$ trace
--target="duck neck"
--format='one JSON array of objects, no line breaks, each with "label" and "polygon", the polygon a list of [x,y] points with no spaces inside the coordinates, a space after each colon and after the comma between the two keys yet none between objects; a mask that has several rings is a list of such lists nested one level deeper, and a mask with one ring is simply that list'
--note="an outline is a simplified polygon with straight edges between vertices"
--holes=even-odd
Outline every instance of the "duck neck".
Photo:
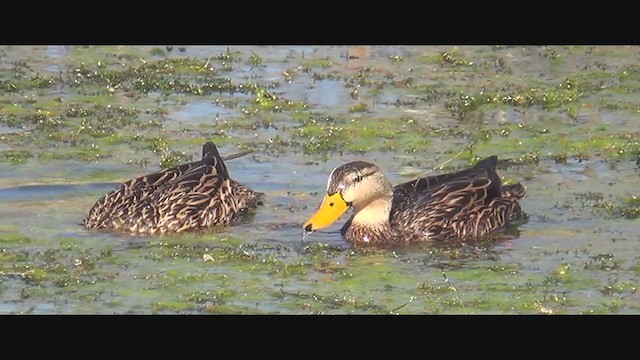
[{"label": "duck neck", "polygon": [[357,246],[378,246],[387,243],[393,243],[393,235],[390,226],[389,219],[391,207],[391,199],[376,199],[361,207],[354,205],[355,212],[351,219],[347,222],[341,231],[347,242]]},{"label": "duck neck", "polygon": [[345,238],[346,241],[354,245],[360,245],[364,246],[371,245],[380,245],[384,243],[392,243],[394,237],[390,227],[390,216],[392,208],[393,196],[393,188],[387,179],[380,173],[376,173],[369,179],[362,183],[358,188],[358,197],[351,194],[346,194],[348,198],[354,199],[351,203],[354,212],[351,218],[343,227],[341,232]]},{"label": "duck neck", "polygon": [[354,213],[352,223],[361,226],[373,227],[388,226],[392,202],[390,197],[381,198],[375,199],[365,204],[353,204],[354,208]]}]

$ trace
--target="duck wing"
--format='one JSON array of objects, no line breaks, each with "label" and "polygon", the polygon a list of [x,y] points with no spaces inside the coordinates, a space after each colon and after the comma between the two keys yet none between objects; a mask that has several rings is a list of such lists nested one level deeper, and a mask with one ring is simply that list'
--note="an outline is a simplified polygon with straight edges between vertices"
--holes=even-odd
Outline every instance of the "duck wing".
[{"label": "duck wing", "polygon": [[453,238],[464,238],[480,236],[503,227],[506,223],[518,217],[521,212],[518,199],[524,196],[524,188],[519,184],[502,187],[500,178],[495,169],[498,157],[492,156],[477,163],[474,167],[458,172],[422,178],[396,186],[394,190],[394,197],[390,219],[391,223],[403,231],[407,237],[427,237],[433,240]]},{"label": "duck wing", "polygon": [[229,175],[225,165],[213,142],[207,142],[203,147],[203,156],[201,160],[180,165],[154,173],[134,178],[123,183],[105,195],[95,203],[83,221],[83,225],[88,228],[117,227],[130,227],[129,223],[140,222],[141,218],[146,220],[142,223],[157,224],[161,213],[167,209],[159,208],[159,203],[176,200],[181,194],[192,192],[200,193],[210,197],[219,189],[224,181],[229,179]]},{"label": "duck wing", "polygon": [[469,179],[480,178],[488,178],[497,183],[497,190],[495,183],[491,190],[490,196],[495,197],[500,195],[500,185],[501,181],[496,171],[497,160],[497,156],[493,155],[482,160],[475,164],[472,168],[466,169],[461,171],[420,178],[394,186],[394,205],[407,202],[430,193],[435,189],[446,183],[458,180],[464,181]]},{"label": "duck wing", "polygon": [[199,179],[202,175],[207,174],[218,177],[225,180],[230,177],[225,164],[213,142],[207,142],[203,147],[203,155],[201,160],[196,161],[180,165],[157,172],[136,178],[123,183],[121,187],[129,191],[134,191],[139,188],[145,190],[151,190],[155,191],[157,188],[169,185],[180,184],[184,183],[185,187],[191,184],[196,185],[193,181]]}]

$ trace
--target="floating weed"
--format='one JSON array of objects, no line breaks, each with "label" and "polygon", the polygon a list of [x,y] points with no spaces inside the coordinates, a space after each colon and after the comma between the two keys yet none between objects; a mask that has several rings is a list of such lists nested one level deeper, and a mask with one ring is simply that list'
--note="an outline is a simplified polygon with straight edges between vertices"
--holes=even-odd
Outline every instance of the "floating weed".
[{"label": "floating weed", "polygon": [[66,108],[65,116],[68,118],[75,118],[95,116],[96,114],[96,108],[95,110],[96,105],[92,108],[85,108],[82,104],[76,103],[70,103],[65,106]]},{"label": "floating weed", "polygon": [[[471,313],[479,311],[485,312],[516,313],[528,312],[548,314],[561,312],[573,304],[567,293],[566,286],[583,285],[581,281],[567,281],[566,274],[560,275],[568,266],[559,266],[552,275],[543,278],[524,276],[520,273],[506,272],[510,278],[504,278],[505,274],[500,272],[496,273],[494,267],[487,269],[472,268],[463,270],[450,270],[446,272],[446,278],[452,280],[434,284],[423,284],[418,289],[418,299],[424,298],[425,311],[432,313],[452,312]],[[592,288],[594,283],[592,282],[582,288]]]},{"label": "floating weed", "polygon": [[[633,272],[636,274],[640,274],[640,258],[638,257],[636,257],[635,264],[631,266],[630,266],[628,270]],[[0,257],[1,255],[3,253],[0,253]]]},{"label": "floating weed", "polygon": [[187,155],[185,152],[171,151],[163,153],[159,166],[164,169],[170,168],[190,161],[192,160],[192,156]]},{"label": "floating weed", "polygon": [[135,146],[141,150],[151,150],[156,153],[165,153],[169,151],[169,146],[168,141],[161,137],[157,136],[153,136],[147,137],[143,134],[136,134],[131,136],[131,140],[136,140]]},{"label": "floating weed", "polygon": [[28,159],[33,158],[32,152],[27,150],[7,150],[3,151],[0,151],[0,159],[13,164],[20,164],[25,163]]},{"label": "floating weed", "polygon": [[10,251],[4,248],[0,248],[0,260],[6,263],[13,262],[23,262],[27,260],[28,258],[28,252],[22,252]]},{"label": "floating weed", "polygon": [[258,111],[262,111],[281,112],[285,110],[290,110],[299,111],[307,109],[306,103],[299,101],[291,101],[274,95],[266,89],[254,86],[256,108],[248,108],[244,110],[245,114],[253,115]]},{"label": "floating weed", "polygon": [[15,234],[9,233],[7,234],[0,234],[0,243],[4,246],[16,245],[21,244],[28,244],[34,241],[29,237],[18,234]]},{"label": "floating weed", "polygon": [[477,110],[482,106],[502,104],[518,107],[525,107],[540,106],[545,110],[555,109],[567,106],[574,103],[581,98],[584,94],[575,89],[552,88],[544,89],[534,87],[517,93],[509,92],[501,92],[491,93],[484,90],[477,93],[469,93],[462,91],[455,96],[448,97],[445,101],[445,105],[454,117],[461,120],[465,119],[467,115]]},{"label": "floating weed", "polygon": [[158,302],[151,303],[151,311],[155,313],[171,312],[176,313],[192,311],[198,309],[195,305],[189,302],[181,301],[162,301]]},{"label": "floating weed", "polygon": [[31,286],[33,287],[24,287],[21,291],[20,297],[24,300],[26,299],[35,298],[50,298],[51,295],[49,291],[45,288],[40,287],[36,286]]},{"label": "floating weed", "polygon": [[203,310],[205,310],[209,307],[223,305],[226,301],[226,300],[235,296],[236,292],[232,290],[220,290],[216,291],[200,291],[189,294],[183,297],[186,301],[198,304],[203,305]]},{"label": "floating weed", "polygon": [[85,147],[76,147],[72,146],[66,149],[65,152],[43,152],[38,154],[38,160],[44,161],[53,160],[71,160],[92,161],[104,157],[108,157],[108,154],[102,152],[99,147],[94,145],[95,146]]},{"label": "floating weed", "polygon": [[[490,279],[494,279],[502,274],[497,274],[493,269],[489,268],[484,269],[480,268],[471,268],[469,269],[465,269],[447,270],[446,274],[449,279],[453,279],[457,282],[471,281],[475,279],[479,281],[482,281]],[[493,266],[494,269],[497,266]]]},{"label": "floating weed", "polygon": [[235,62],[239,62],[241,59],[241,53],[238,51],[230,50],[232,49],[228,48],[227,49],[216,56],[212,58],[218,61],[231,63]]},{"label": "floating weed", "polygon": [[440,65],[447,66],[461,66],[465,67],[469,66],[473,66],[474,64],[473,62],[466,59],[463,53],[458,50],[460,49],[455,49],[451,51],[444,52],[439,55]]},{"label": "floating weed", "polygon": [[438,282],[437,284],[422,283],[417,289],[417,293],[420,295],[441,296],[449,294],[454,294],[452,293],[457,291],[449,285],[442,283]]},{"label": "floating weed", "polygon": [[314,257],[317,256],[325,257],[329,256],[331,257],[336,256],[345,252],[346,248],[319,242],[310,242],[301,247],[298,251],[301,255]]},{"label": "floating weed", "polygon": [[359,113],[366,112],[368,111],[368,107],[367,105],[363,103],[359,103],[359,104],[352,106],[349,108],[349,112],[352,113]]},{"label": "floating weed", "polygon": [[545,279],[544,285],[551,284],[560,284],[565,285],[569,283],[575,282],[576,280],[572,275],[570,270],[572,265],[567,263],[563,263],[556,266],[553,270],[551,275]]},{"label": "floating weed", "polygon": [[617,295],[623,297],[635,294],[637,291],[637,283],[630,281],[619,281],[615,278],[612,280],[599,291],[606,296],[612,296]]},{"label": "floating weed", "polygon": [[263,109],[269,110],[273,110],[276,106],[275,101],[276,103],[277,97],[268,92],[266,89],[257,89],[255,102]]},{"label": "floating weed", "polygon": [[268,271],[269,274],[287,278],[293,275],[303,275],[307,274],[310,264],[306,263],[302,261],[295,263],[287,263],[283,261],[272,260],[270,268]]},{"label": "floating weed", "polygon": [[298,66],[296,67],[291,67],[286,69],[281,72],[284,77],[285,82],[290,83],[296,78],[297,78],[300,73],[301,69],[303,73],[307,73],[310,72],[310,68],[306,68],[302,66]]},{"label": "floating weed", "polygon": [[559,266],[554,269],[553,274],[560,277],[568,275],[571,265],[569,264],[560,264]]},{"label": "floating weed", "polygon": [[166,52],[165,49],[154,47],[149,52],[151,56],[161,57],[162,56],[166,56]]},{"label": "floating weed", "polygon": [[330,58],[326,57],[324,58],[307,58],[301,61],[301,65],[306,68],[312,69],[314,68],[318,68],[325,69],[330,68],[334,65],[333,61]]},{"label": "floating weed", "polygon": [[456,97],[452,97],[447,99],[445,105],[446,107],[456,119],[462,120],[466,117],[468,113],[472,112],[478,109],[483,99],[478,98],[464,94],[465,93],[461,93]]},{"label": "floating weed", "polygon": [[144,257],[156,261],[162,261],[166,259],[171,259],[191,261],[200,261],[213,264],[210,266],[225,264],[235,264],[239,265],[249,263],[254,265],[258,265],[275,260],[266,256],[260,255],[265,250],[256,248],[248,244],[241,244],[237,246],[228,245],[230,246],[195,244],[186,244],[176,243],[172,244],[165,242],[155,242],[150,243],[152,252]]},{"label": "floating weed", "polygon": [[9,77],[4,79],[0,79],[0,92],[14,93],[37,89],[45,89],[53,87],[59,83],[58,79],[55,77],[49,77],[36,72],[29,67],[26,63],[14,63],[13,71],[6,73],[12,73]]},{"label": "floating weed", "polygon": [[334,310],[340,310],[340,313],[358,312],[375,313],[386,313],[389,311],[381,306],[374,303],[371,299],[354,297],[350,295],[341,295],[334,293],[323,294],[314,292],[311,293],[299,291],[297,292],[285,292],[286,296],[294,298],[298,303],[300,310],[308,311],[317,314],[325,313],[325,309]]},{"label": "floating weed", "polygon": [[259,67],[261,64],[262,66],[263,61],[262,57],[254,53],[249,57],[248,62],[248,64],[252,66],[253,67]]},{"label": "floating weed", "polygon": [[21,274],[21,277],[28,283],[39,283],[43,281],[47,278],[47,273],[44,269],[38,268],[34,269],[32,269],[25,272]]},{"label": "floating weed", "polygon": [[359,86],[362,87],[383,88],[386,81],[372,78],[375,77],[375,68],[361,67],[356,74],[351,76],[345,80],[345,84],[350,87],[355,87]]},{"label": "floating weed", "polygon": [[[135,64],[122,65],[108,60],[100,61],[94,65],[87,65],[82,63],[69,74],[68,82],[73,87],[92,87],[105,88],[112,92],[118,90],[131,91],[133,96],[155,92],[170,93],[170,92],[187,93],[195,95],[205,95],[215,92],[236,92],[238,88],[227,79],[219,76],[209,61],[192,58],[164,58],[156,60],[145,61]],[[220,70],[227,71],[232,69],[232,62],[222,62]]]},{"label": "floating weed", "polygon": [[347,141],[348,135],[342,127],[326,126],[320,126],[318,127],[308,127],[300,128],[298,134],[299,137],[306,139],[306,141],[303,145],[303,154],[315,154],[339,151]]},{"label": "floating weed", "polygon": [[323,121],[323,126],[315,117],[303,120],[307,125],[297,128],[296,136],[307,140],[304,146],[305,153],[311,154],[327,152],[342,152],[346,150],[353,153],[360,154],[370,151],[396,151],[415,152],[425,150],[430,143],[428,136],[418,131],[419,127],[412,118],[387,119],[365,118],[353,119],[349,122],[333,119]]},{"label": "floating weed", "polygon": [[143,257],[155,261],[162,261],[166,259],[181,259],[189,261],[198,260],[203,258],[203,255],[209,251],[209,249],[205,247],[175,244],[171,245],[163,242],[152,242],[150,245],[152,250],[146,255]]},{"label": "floating weed", "polygon": [[[4,272],[5,275],[12,274],[18,275],[27,284],[32,285],[64,287],[75,285],[83,286],[112,280],[116,274],[108,272],[100,271],[95,266],[104,258],[110,256],[108,252],[103,251],[97,254],[89,250],[79,252],[68,246],[61,248],[52,248],[30,252],[26,251],[14,252],[17,256],[13,256],[14,260],[13,269],[11,273]],[[34,296],[33,292],[30,297]]]},{"label": "floating weed", "polygon": [[584,268],[585,270],[589,270],[608,271],[621,269],[620,265],[615,261],[614,261],[612,257],[605,257],[601,255],[597,255],[599,256],[592,257],[589,262],[585,263]]},{"label": "floating weed", "polygon": [[23,114],[17,115],[13,113],[8,113],[10,114],[0,116],[0,124],[13,128],[23,128],[21,129],[31,128],[31,125],[36,125],[44,123],[48,121],[47,113],[38,110],[34,112],[27,112]]},{"label": "floating weed", "polygon": [[[604,199],[604,194],[589,192],[585,194],[576,194],[576,198],[580,201],[582,206],[590,207],[591,211],[594,215],[598,215],[608,219],[620,218],[632,220],[640,217],[640,204],[637,199],[637,195],[632,195],[625,197],[619,197],[613,201]],[[571,206],[569,203],[565,206]]]},{"label": "floating weed", "polygon": [[495,273],[503,273],[509,275],[515,275],[519,274],[521,268],[521,264],[517,263],[507,263],[509,264],[505,264],[495,265],[488,268],[491,271]]},{"label": "floating weed", "polygon": [[399,63],[403,61],[404,60],[402,56],[396,55],[390,57],[391,61],[395,63]]}]

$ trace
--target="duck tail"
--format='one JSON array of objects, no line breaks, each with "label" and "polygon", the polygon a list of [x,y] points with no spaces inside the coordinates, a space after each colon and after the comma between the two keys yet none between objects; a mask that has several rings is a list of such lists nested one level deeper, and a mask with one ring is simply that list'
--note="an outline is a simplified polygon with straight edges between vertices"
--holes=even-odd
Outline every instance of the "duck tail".
[{"label": "duck tail", "polygon": [[209,141],[203,145],[203,148],[202,155],[203,153],[202,162],[211,165],[216,168],[218,174],[224,178],[224,179],[228,179],[229,177],[228,171],[221,156],[220,155],[216,146],[213,142]]},{"label": "duck tail", "polygon": [[216,158],[220,158],[220,155],[216,146],[213,142],[209,141],[210,142],[206,142],[203,146],[202,154],[202,158],[203,160],[208,157]]},{"label": "duck tail", "polygon": [[474,165],[473,168],[475,170],[486,170],[490,172],[495,171],[497,166],[498,158],[496,155],[493,155],[481,160]]}]

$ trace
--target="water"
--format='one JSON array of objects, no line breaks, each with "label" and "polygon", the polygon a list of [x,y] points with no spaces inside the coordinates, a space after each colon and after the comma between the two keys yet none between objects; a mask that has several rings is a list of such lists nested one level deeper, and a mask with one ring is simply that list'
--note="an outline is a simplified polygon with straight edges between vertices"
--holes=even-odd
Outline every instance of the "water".
[{"label": "water", "polygon": [[[374,161],[394,183],[410,180],[413,172],[439,173],[433,169],[455,154],[442,151],[469,143],[463,136],[434,141],[429,153],[371,151],[358,155],[345,151],[325,158],[305,155],[299,147],[276,154],[261,151],[226,163],[232,177],[268,196],[248,223],[195,235],[154,238],[84,230],[78,225],[93,203],[121,181],[158,170],[159,153],[144,152],[126,148],[108,159],[91,161],[59,160],[0,164],[0,313],[66,314],[83,313],[474,313],[638,313],[639,299],[635,289],[638,278],[638,220],[607,215],[599,206],[608,201],[617,206],[638,192],[638,166],[632,161],[617,161],[597,156],[582,162],[570,157],[565,164],[546,159],[501,170],[502,175],[522,181],[528,192],[521,204],[529,219],[509,228],[506,237],[493,244],[446,249],[421,247],[391,251],[356,251],[347,246],[338,233],[346,216],[327,229],[302,238],[302,224],[319,206],[330,170],[350,160]],[[396,80],[409,75],[428,84],[446,80],[437,66],[425,64],[419,57],[437,55],[443,48],[419,47],[369,47],[365,50],[343,47],[258,47],[229,47],[242,54],[244,61],[254,53],[263,57],[263,66],[253,68],[243,63],[226,75],[239,82],[250,79],[267,84],[280,83],[273,90],[288,100],[306,102],[312,112],[333,115],[398,118],[410,115],[423,125],[451,127],[452,116],[441,106],[384,106],[380,102],[419,97],[400,87],[382,86],[378,92],[360,88],[358,100],[352,98],[344,79],[355,75],[364,65],[394,72]],[[163,122],[209,127],[216,116],[234,122],[253,97],[235,95],[238,106],[227,107],[214,100],[220,96],[190,98],[187,104],[171,106]],[[547,123],[556,131],[576,133],[558,126],[553,114],[538,108],[518,109],[490,110],[477,121],[454,125],[472,131],[483,125]],[[234,141],[267,141],[282,132],[282,126],[297,126],[292,112],[264,114],[281,129],[234,129],[229,142],[219,146],[223,155],[237,151]],[[578,120],[578,133],[589,133],[593,124],[614,124],[637,136],[640,126],[637,114],[593,109]],[[13,58],[44,56],[36,63],[42,69],[57,74],[73,47],[14,47],[6,52]],[[508,60],[540,75],[535,81],[555,82],[560,75],[536,55],[541,49],[516,47],[502,50]],[[281,72],[302,62],[306,60],[332,58],[342,79],[313,81],[310,74],[301,74],[288,83]],[[172,52],[169,57],[190,56],[206,59],[226,51],[226,47],[188,47],[184,53]],[[191,145],[179,147],[197,159],[203,139],[194,138]],[[576,69],[589,59],[566,56],[567,68]],[[500,157],[516,157],[530,149],[496,151]],[[370,105],[365,116],[348,110],[360,102]],[[479,58],[493,54],[485,46],[467,51]],[[601,193],[603,201],[585,200],[576,194]],[[612,64],[625,64],[626,52],[612,54]],[[141,157],[153,160],[146,168],[128,163]],[[2,141],[0,151],[19,148],[18,143]],[[402,64],[389,63],[392,56],[406,57]],[[0,126],[0,135],[21,131]],[[346,53],[361,54],[360,58],[346,61]],[[539,150],[541,154],[552,151],[543,144]],[[480,72],[479,78],[492,76],[487,72]],[[417,299],[392,312],[413,297]],[[619,97],[628,102],[629,94]]]}]

